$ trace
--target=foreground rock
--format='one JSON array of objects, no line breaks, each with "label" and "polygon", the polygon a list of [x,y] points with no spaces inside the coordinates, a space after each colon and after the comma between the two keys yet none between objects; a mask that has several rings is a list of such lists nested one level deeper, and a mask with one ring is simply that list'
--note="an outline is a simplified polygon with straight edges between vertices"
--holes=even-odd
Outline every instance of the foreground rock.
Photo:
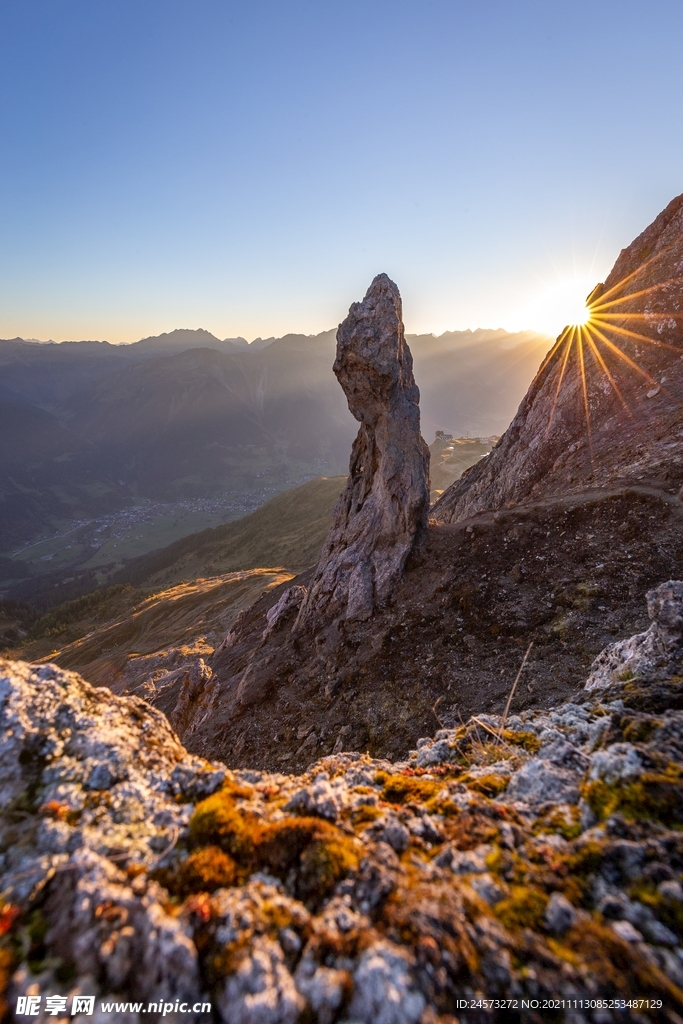
[{"label": "foreground rock", "polygon": [[414,380],[412,358],[404,337],[401,300],[397,286],[383,273],[374,279],[362,303],[352,304],[347,319],[339,326],[334,371],[346,395],[350,411],[361,425],[352,449],[347,486],[336,507],[334,521],[298,617],[299,627],[335,616],[350,619],[368,619],[377,603],[383,603],[400,577],[407,558],[426,526],[429,503],[429,451],[420,434],[419,392]]},{"label": "foreground rock", "polygon": [[[679,1021],[683,1004],[683,681],[658,669],[651,677],[644,662],[637,673],[554,708],[501,719],[484,715],[420,741],[405,761],[392,763],[349,752],[322,759],[301,776],[226,769],[187,755],[160,714],[140,701],[97,690],[72,673],[5,662],[0,669],[3,937],[0,952],[11,1007],[21,995],[96,996],[98,1002],[132,1000],[189,1007],[182,1019],[202,1018],[201,1002],[211,1002],[213,1018],[232,1024],[356,1021],[365,1024],[453,1024],[507,1019],[502,1011],[463,1007],[462,1000],[499,999],[573,1001],[556,1019],[570,1021],[607,1020],[574,1000],[648,998],[647,1007],[624,1004],[617,1019]],[[674,622],[682,584],[669,583],[649,603]],[[113,1019],[138,1021],[141,1008],[113,1014]]]}]

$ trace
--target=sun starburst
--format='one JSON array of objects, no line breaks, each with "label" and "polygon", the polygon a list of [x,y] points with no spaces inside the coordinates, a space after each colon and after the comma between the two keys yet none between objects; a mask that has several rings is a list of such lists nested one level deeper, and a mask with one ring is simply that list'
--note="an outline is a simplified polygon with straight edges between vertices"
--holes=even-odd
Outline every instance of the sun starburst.
[{"label": "sun starburst", "polygon": [[[588,296],[584,307],[577,310],[572,323],[561,333],[551,355],[558,361],[559,369],[546,435],[551,428],[563,387],[568,378],[568,372],[572,363],[576,366],[591,463],[593,459],[593,432],[591,420],[590,377],[603,379],[629,417],[633,417],[633,412],[617,380],[617,367],[638,375],[650,386],[666,392],[663,382],[657,382],[640,362],[645,346],[671,351],[681,355],[683,349],[645,332],[646,326],[661,332],[663,325],[675,323],[677,314],[643,309],[643,301],[663,294],[683,280],[680,276],[639,288],[636,283],[670,250],[668,246],[608,289],[599,284]],[[626,306],[635,302],[638,309]],[[590,354],[590,368],[586,363]]]}]

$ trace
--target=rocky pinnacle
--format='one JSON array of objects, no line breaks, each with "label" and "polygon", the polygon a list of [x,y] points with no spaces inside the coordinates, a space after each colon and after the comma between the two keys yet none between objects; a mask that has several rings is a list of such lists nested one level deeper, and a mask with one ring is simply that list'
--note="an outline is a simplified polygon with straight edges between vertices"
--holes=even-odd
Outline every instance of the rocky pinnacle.
[{"label": "rocky pinnacle", "polygon": [[429,450],[420,433],[419,392],[413,376],[412,356],[404,337],[401,300],[397,286],[384,273],[376,276],[361,303],[354,303],[337,333],[337,353],[333,369],[346,395],[350,411],[361,424],[352,449],[348,481],[336,507],[334,520],[310,587],[299,612],[297,628],[324,618],[367,619],[375,606],[385,601],[402,572],[407,558],[427,524],[429,500]]}]

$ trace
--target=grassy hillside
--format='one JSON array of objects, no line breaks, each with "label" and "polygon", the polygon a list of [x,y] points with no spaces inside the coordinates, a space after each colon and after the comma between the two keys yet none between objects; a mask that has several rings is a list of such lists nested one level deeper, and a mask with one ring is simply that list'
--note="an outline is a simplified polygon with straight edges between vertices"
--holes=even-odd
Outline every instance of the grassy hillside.
[{"label": "grassy hillside", "polygon": [[110,684],[119,677],[131,658],[189,645],[201,635],[200,653],[208,653],[217,637],[222,637],[239,610],[257,599],[263,590],[316,561],[330,525],[332,509],[344,485],[346,477],[316,479],[274,498],[260,509],[238,521],[186,537],[158,551],[131,561],[109,586],[54,607],[40,617],[29,606],[16,602],[0,602],[0,646],[10,647],[9,656],[31,661],[52,660],[83,673],[90,681]]},{"label": "grassy hillside", "polygon": [[276,496],[256,511],[234,522],[188,536],[160,550],[130,561],[126,566],[112,577],[112,582],[155,588],[209,574],[216,575],[232,571],[275,566],[298,571],[316,562],[323,542],[330,526],[332,510],[345,484],[346,476],[318,478]]},{"label": "grassy hillside", "polygon": [[249,606],[266,591],[287,581],[292,575],[284,571],[258,569],[213,577],[175,586],[143,600],[121,618],[94,630],[60,649],[46,652],[38,660],[55,662],[62,667],[77,671],[94,684],[108,686],[118,693],[133,690],[151,680],[159,679],[193,656],[208,657],[230,629],[240,611]]}]

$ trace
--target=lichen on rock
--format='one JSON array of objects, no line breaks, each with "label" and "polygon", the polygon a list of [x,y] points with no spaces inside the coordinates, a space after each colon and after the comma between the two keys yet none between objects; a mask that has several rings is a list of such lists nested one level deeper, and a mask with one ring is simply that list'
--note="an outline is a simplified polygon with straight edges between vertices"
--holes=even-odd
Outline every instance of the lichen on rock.
[{"label": "lichen on rock", "polygon": [[462,999],[628,999],[636,988],[666,1006],[664,1015],[625,1009],[620,1019],[674,1021],[683,1011],[683,711],[678,708],[678,683],[658,664],[553,708],[507,716],[483,715],[423,740],[405,760],[394,763],[348,752],[324,758],[300,776],[243,770],[235,773],[187,754],[160,713],[134,698],[118,698],[63,670],[4,662],[0,666],[0,761],[4,799],[0,811],[0,966],[10,1004],[20,995],[93,993],[98,998],[171,1004],[209,1001],[222,1024],[343,1024],[446,1024],[462,1013]]}]

